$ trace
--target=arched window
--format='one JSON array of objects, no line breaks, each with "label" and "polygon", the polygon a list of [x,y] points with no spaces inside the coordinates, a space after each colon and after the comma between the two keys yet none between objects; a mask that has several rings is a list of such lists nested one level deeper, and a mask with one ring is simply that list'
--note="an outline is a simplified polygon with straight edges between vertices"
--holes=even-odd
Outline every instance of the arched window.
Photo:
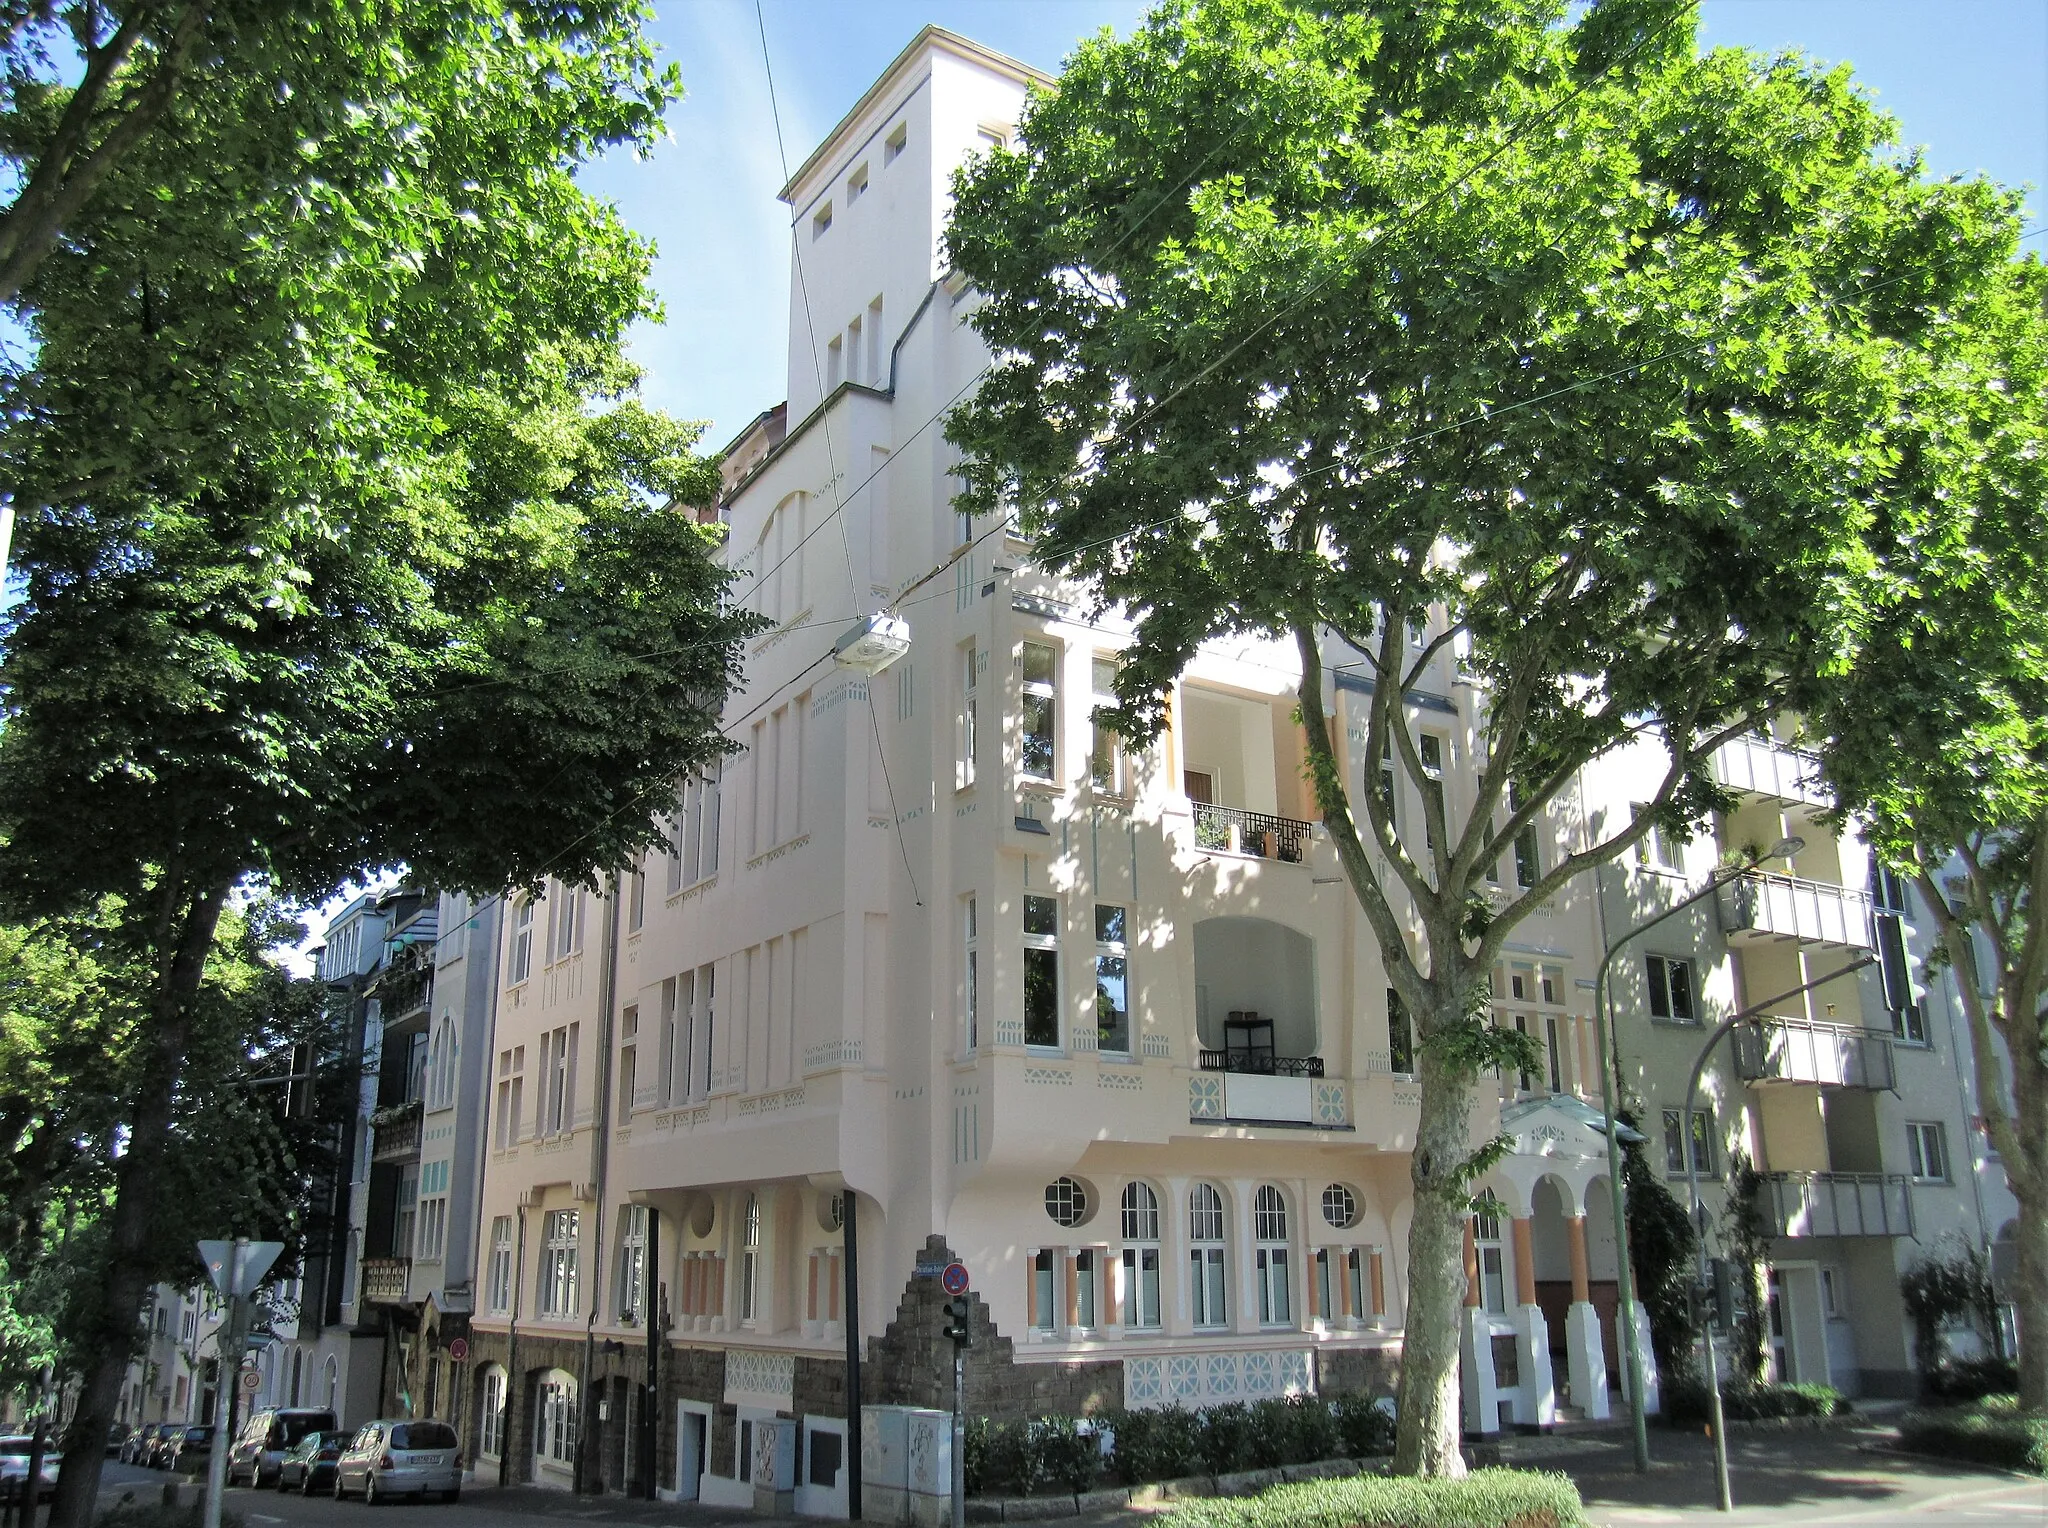
[{"label": "arched window", "polygon": [[1503,1314],[1506,1308],[1504,1264],[1498,1201],[1490,1189],[1479,1195],[1479,1207],[1474,1212],[1473,1229],[1482,1307],[1490,1313]]},{"label": "arched window", "polygon": [[338,1401],[338,1364],[336,1358],[331,1355],[324,1359],[322,1377],[326,1409],[334,1410]]},{"label": "arched window", "polygon": [[1254,1235],[1261,1324],[1267,1326],[1287,1326],[1292,1322],[1290,1290],[1287,1210],[1284,1198],[1278,1189],[1269,1185],[1258,1188],[1254,1203]]},{"label": "arched window", "polygon": [[1189,1251],[1190,1294],[1192,1320],[1195,1327],[1216,1328],[1226,1326],[1224,1209],[1219,1192],[1209,1184],[1196,1184],[1190,1194]]},{"label": "arched window", "polygon": [[1121,1233],[1125,1245],[1121,1255],[1123,1274],[1123,1324],[1128,1328],[1158,1328],[1161,1324],[1160,1289],[1160,1220],[1158,1200],[1150,1186],[1140,1180],[1126,1184],[1121,1196]]},{"label": "arched window", "polygon": [[740,1275],[740,1318],[743,1324],[751,1325],[756,1321],[758,1313],[757,1289],[761,1232],[759,1203],[756,1195],[750,1194],[746,1198],[742,1221],[742,1251]]},{"label": "arched window", "polygon": [[431,1108],[444,1109],[454,1105],[457,1089],[456,1065],[457,1061],[457,1041],[452,1017],[444,1016],[436,1031],[430,1057],[429,1099]]}]

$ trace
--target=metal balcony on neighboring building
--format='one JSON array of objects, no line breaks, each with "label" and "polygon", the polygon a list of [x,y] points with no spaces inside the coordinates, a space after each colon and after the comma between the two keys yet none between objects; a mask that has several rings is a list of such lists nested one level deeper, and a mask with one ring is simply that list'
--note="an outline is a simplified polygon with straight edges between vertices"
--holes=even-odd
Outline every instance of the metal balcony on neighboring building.
[{"label": "metal balcony on neighboring building", "polygon": [[379,1163],[403,1161],[420,1154],[422,1138],[423,1101],[415,1099],[379,1110],[372,1118],[373,1137],[372,1160]]},{"label": "metal balcony on neighboring building", "polygon": [[1720,746],[1711,758],[1716,781],[1729,789],[1761,795],[1778,801],[1820,808],[1830,807],[1834,802],[1822,779],[1818,755],[1757,734],[1747,734]]},{"label": "metal balcony on neighboring building", "polygon": [[1724,885],[1717,896],[1721,927],[1733,944],[1784,940],[1867,951],[1875,948],[1871,898],[1867,892],[1779,873],[1750,871]]},{"label": "metal balcony on neighboring building", "polygon": [[1304,863],[1312,824],[1279,816],[1196,801],[1193,805],[1196,847],[1277,860],[1289,863]]},{"label": "metal balcony on neighboring building", "polygon": [[360,1302],[368,1304],[403,1304],[407,1302],[410,1270],[412,1261],[409,1257],[364,1258],[360,1265]]},{"label": "metal balcony on neighboring building", "polygon": [[1889,1237],[1915,1234],[1910,1182],[1904,1174],[1801,1172],[1763,1174],[1763,1208],[1770,1235],[1782,1237]]},{"label": "metal balcony on neighboring building", "polygon": [[1733,1031],[1736,1074],[1748,1083],[1782,1082],[1885,1091],[1896,1086],[1891,1032],[1879,1029],[1801,1018],[1767,1016]]}]

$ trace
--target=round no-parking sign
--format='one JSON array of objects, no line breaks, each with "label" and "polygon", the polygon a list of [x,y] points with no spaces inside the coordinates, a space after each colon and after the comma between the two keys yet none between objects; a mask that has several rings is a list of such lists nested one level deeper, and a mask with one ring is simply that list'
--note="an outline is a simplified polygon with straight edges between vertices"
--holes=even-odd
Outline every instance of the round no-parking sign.
[{"label": "round no-parking sign", "polygon": [[970,1286],[970,1281],[968,1271],[963,1263],[955,1261],[948,1264],[941,1273],[942,1288],[950,1296],[958,1297],[966,1294]]},{"label": "round no-parking sign", "polygon": [[450,1358],[457,1363],[465,1361],[469,1350],[469,1346],[465,1338],[457,1337],[450,1342],[448,1348]]}]

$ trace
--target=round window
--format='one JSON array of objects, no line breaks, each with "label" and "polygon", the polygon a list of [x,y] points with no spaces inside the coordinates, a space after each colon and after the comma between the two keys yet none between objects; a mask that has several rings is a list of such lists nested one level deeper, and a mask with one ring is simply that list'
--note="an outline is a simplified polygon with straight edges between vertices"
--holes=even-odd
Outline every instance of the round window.
[{"label": "round window", "polygon": [[1048,1216],[1056,1223],[1065,1228],[1077,1227],[1085,1221],[1090,1210],[1086,1188],[1073,1178],[1063,1176],[1047,1186],[1045,1190],[1045,1205]]},{"label": "round window", "polygon": [[1334,1183],[1327,1186],[1322,1193],[1321,1206],[1323,1217],[1330,1226],[1337,1229],[1349,1229],[1357,1222],[1357,1206],[1355,1197],[1350,1189],[1343,1185]]}]

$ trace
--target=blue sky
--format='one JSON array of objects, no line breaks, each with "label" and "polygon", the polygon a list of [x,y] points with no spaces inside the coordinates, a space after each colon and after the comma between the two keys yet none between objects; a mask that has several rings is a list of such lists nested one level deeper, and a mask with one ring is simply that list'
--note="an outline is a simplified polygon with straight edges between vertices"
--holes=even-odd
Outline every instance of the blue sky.
[{"label": "blue sky", "polygon": [[[658,0],[657,40],[682,69],[687,97],[669,116],[670,139],[644,162],[618,157],[587,172],[590,189],[617,201],[629,223],[659,243],[655,279],[668,311],[665,325],[643,327],[634,340],[650,402],[681,417],[712,421],[706,445],[719,448],[755,413],[783,398],[788,259],[786,211],[774,197],[783,180],[753,0]],[[2031,185],[2035,223],[2048,207],[2048,43],[2048,0],[1704,0],[1703,37],[1708,44],[1799,51],[1855,66],[1859,79],[1901,124],[1901,143],[1923,147],[1933,173],[1985,173],[2008,185]],[[1126,36],[1146,7],[1134,0],[762,0],[787,162],[796,166],[924,23],[936,22],[1052,73],[1079,39],[1106,26]]]}]

